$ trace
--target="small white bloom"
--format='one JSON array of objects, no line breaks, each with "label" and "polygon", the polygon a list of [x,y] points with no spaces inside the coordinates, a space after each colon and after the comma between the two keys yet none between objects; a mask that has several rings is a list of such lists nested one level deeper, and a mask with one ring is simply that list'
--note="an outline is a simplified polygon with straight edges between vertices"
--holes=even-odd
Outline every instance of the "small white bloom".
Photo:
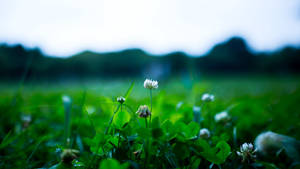
[{"label": "small white bloom", "polygon": [[214,101],[214,95],[206,93],[204,95],[203,93],[201,100],[206,102],[210,102]]},{"label": "small white bloom", "polygon": [[138,109],[136,113],[140,116],[138,117],[146,118],[151,115],[151,113],[147,105],[141,105]]},{"label": "small white bloom", "polygon": [[121,96],[117,98],[117,101],[121,104],[123,104],[124,103],[126,99],[123,97]]},{"label": "small white bloom", "polygon": [[205,138],[205,139],[210,137],[210,131],[206,128],[204,128],[200,130],[199,135],[200,138]]},{"label": "small white bloom", "polygon": [[250,161],[250,160],[254,160],[256,157],[255,153],[256,153],[257,150],[255,149],[254,148],[252,143],[245,143],[240,147],[240,151],[237,151],[237,155],[242,157],[243,161],[243,162],[247,160]]},{"label": "small white bloom", "polygon": [[228,114],[228,112],[226,111],[222,111],[224,112],[221,112],[217,114],[216,114],[214,118],[216,122],[228,122],[231,118]]},{"label": "small white bloom", "polygon": [[151,89],[157,89],[158,87],[158,81],[155,81],[150,79],[146,79],[144,82],[144,88]]},{"label": "small white bloom", "polygon": [[71,98],[69,96],[65,95],[63,96],[62,97],[63,103],[67,104],[71,103]]},{"label": "small white bloom", "polygon": [[30,123],[32,119],[31,116],[32,115],[23,115],[22,114],[21,119],[24,123]]},{"label": "small white bloom", "polygon": [[193,106],[193,112],[195,112],[200,113],[201,109],[201,107],[197,106]]}]

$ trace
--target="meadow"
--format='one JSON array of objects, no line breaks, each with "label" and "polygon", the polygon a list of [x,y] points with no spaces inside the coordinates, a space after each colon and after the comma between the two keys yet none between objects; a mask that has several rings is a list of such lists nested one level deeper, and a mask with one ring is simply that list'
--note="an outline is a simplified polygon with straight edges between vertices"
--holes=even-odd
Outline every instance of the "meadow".
[{"label": "meadow", "polygon": [[[185,78],[178,78],[170,80],[159,80],[157,89],[144,88],[144,79],[107,80],[76,83],[72,82],[42,83],[0,83],[0,109],[1,113],[0,126],[0,168],[99,168],[103,169],[116,168],[184,168],[189,169],[206,168],[298,168],[300,163],[290,158],[286,151],[277,152],[271,156],[264,156],[254,155],[254,150],[244,157],[237,153],[243,143],[254,143],[255,138],[262,132],[269,131],[300,139],[300,111],[299,107],[300,95],[300,79],[296,77],[249,77],[220,77],[192,80]],[[226,118],[220,120],[216,119],[216,113],[227,112]],[[205,93],[215,96],[210,100],[202,99]],[[148,111],[139,110],[141,105],[148,105]],[[141,113],[147,112],[143,118]]]}]

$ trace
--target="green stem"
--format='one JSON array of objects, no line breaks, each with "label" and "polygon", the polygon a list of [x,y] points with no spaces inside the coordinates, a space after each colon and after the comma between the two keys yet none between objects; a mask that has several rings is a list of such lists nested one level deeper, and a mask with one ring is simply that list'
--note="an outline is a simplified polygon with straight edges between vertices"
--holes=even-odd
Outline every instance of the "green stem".
[{"label": "green stem", "polygon": [[118,149],[119,151],[120,139],[120,132],[119,130],[118,141]]},{"label": "green stem", "polygon": [[147,129],[148,127],[148,125],[147,118],[145,118],[145,123]]},{"label": "green stem", "polygon": [[150,89],[150,113],[151,111],[150,118],[149,125],[151,125],[151,121],[152,111],[152,89]]},{"label": "green stem", "polygon": [[[119,133],[118,136],[118,149],[119,151],[120,139],[120,130],[117,132]],[[119,113],[123,112],[122,111],[122,103],[120,104],[121,106],[121,108]]]},{"label": "green stem", "polygon": [[119,105],[113,114],[110,120],[107,128],[106,129],[104,134],[106,135],[107,134],[110,127],[112,123],[114,117],[117,111],[119,110],[120,106],[121,105]]}]

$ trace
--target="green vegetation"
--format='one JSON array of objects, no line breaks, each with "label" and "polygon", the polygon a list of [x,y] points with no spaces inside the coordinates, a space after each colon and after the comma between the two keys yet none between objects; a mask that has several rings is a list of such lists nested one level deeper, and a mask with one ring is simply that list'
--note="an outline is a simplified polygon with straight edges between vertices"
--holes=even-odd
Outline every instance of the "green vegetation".
[{"label": "green vegetation", "polygon": [[[243,161],[236,153],[244,142],[253,143],[257,135],[264,131],[271,131],[300,139],[299,107],[300,93],[300,80],[295,78],[283,79],[249,78],[251,79],[242,78],[213,79],[189,82],[185,80],[160,81],[158,89],[152,89],[152,107],[149,90],[143,87],[143,80],[127,81],[93,82],[85,85],[67,84],[27,84],[21,87],[8,84],[0,85],[0,108],[1,112],[0,141],[0,168],[98,168],[102,169],[117,168],[274,168],[288,168],[296,165],[282,153],[268,159],[258,158],[254,161]],[[140,105],[147,105],[152,111],[151,117],[141,118],[136,112]],[[223,111],[227,111],[230,119],[223,121],[216,122],[213,116]],[[214,94],[214,101],[204,102],[201,98],[204,93]],[[210,132],[209,136],[203,137],[199,135],[199,131],[206,127]],[[116,101],[118,96],[122,96],[126,99],[124,103]]]},{"label": "green vegetation", "polygon": [[163,55],[154,55],[146,52],[140,49],[129,49],[105,53],[98,53],[90,51],[85,51],[68,58],[47,57],[43,52],[38,49],[28,49],[20,45],[11,46],[0,43],[0,80],[20,80],[26,71],[26,80],[35,81],[45,80],[70,79],[108,78],[117,77],[140,77],[149,76],[157,78],[161,78],[172,77],[176,75],[192,74],[199,75],[199,72],[206,75],[231,74],[258,74],[279,75],[300,74],[300,47],[287,47],[270,52],[253,52],[245,40],[239,37],[233,37],[227,41],[217,44],[207,53],[201,56],[191,56],[183,52],[177,51]]}]

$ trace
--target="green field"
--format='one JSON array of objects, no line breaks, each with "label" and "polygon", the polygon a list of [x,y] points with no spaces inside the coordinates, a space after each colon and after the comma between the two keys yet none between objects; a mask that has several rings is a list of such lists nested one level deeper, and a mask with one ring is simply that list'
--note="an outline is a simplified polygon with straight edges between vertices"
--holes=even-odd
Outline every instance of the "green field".
[{"label": "green field", "polygon": [[[150,105],[150,91],[142,86],[145,79],[127,80],[82,82],[58,83],[27,83],[23,84],[5,83],[0,84],[0,108],[1,112],[0,141],[0,168],[128,168],[243,168],[287,168],[296,165],[282,153],[277,153],[277,156],[266,158],[258,158],[254,161],[243,162],[236,152],[244,142],[253,143],[257,135],[265,131],[271,131],[293,137],[300,141],[300,111],[299,107],[300,95],[300,79],[296,78],[216,78],[200,80],[176,79],[165,81],[159,81],[158,89],[153,89],[152,98],[153,109],[151,118],[140,118],[136,113],[140,105]],[[227,111],[231,118],[225,123],[215,122],[214,115],[223,111]],[[203,102],[200,97],[205,93],[213,94],[216,99],[212,102]],[[199,138],[199,130],[203,128],[207,128],[210,132],[210,138]],[[126,102],[122,105],[115,100],[120,96],[126,97]],[[62,96],[67,96],[72,100],[63,102]],[[194,106],[201,107],[198,111]],[[79,150],[73,152],[69,149]]]}]

